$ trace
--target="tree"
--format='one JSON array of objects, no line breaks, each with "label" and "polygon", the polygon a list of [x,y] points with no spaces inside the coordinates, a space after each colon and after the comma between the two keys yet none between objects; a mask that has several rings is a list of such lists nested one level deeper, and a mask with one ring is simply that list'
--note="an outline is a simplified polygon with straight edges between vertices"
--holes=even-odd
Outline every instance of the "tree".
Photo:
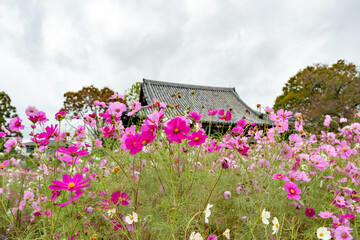
[{"label": "tree", "polygon": [[80,91],[76,92],[66,92],[64,95],[65,99],[63,108],[61,110],[65,111],[70,118],[75,118],[75,116],[81,116],[87,113],[99,113],[99,107],[94,104],[94,101],[104,102],[107,104],[114,101],[125,102],[121,99],[114,99],[116,100],[109,99],[114,93],[114,91],[106,87],[100,90],[92,85],[88,87],[83,87]]},{"label": "tree", "polygon": [[[0,126],[3,126],[7,128],[8,130],[8,120],[18,116],[16,112],[16,107],[12,106],[11,104],[11,100],[10,98],[5,92],[1,91],[0,94]],[[19,133],[15,133],[12,135],[22,137],[22,135],[19,131]]]},{"label": "tree", "polygon": [[360,74],[353,63],[346,63],[345,60],[339,60],[331,66],[323,64],[316,64],[299,71],[295,76],[291,77],[282,89],[283,93],[277,97],[274,106],[274,111],[282,108],[294,112],[299,112],[303,114],[308,129],[316,128],[322,125],[325,115],[329,115],[335,120],[342,118],[353,119],[355,114],[360,109]]},{"label": "tree", "polygon": [[141,82],[137,82],[131,86],[131,88],[126,91],[126,96],[125,94],[126,100],[129,103],[135,101],[133,100],[137,100],[138,101],[140,96],[141,86]]}]

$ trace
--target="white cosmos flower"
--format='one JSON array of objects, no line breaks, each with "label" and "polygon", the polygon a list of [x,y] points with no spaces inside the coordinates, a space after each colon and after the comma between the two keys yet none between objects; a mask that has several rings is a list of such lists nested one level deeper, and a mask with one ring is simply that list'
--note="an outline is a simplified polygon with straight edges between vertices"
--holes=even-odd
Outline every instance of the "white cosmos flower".
[{"label": "white cosmos flower", "polygon": [[230,239],[230,229],[226,229],[224,233],[222,234],[228,239]]},{"label": "white cosmos flower", "polygon": [[200,233],[198,233],[192,232],[190,236],[190,240],[203,240],[203,239]]},{"label": "white cosmos flower", "polygon": [[268,211],[265,210],[267,209],[263,209],[261,216],[262,220],[263,223],[267,225],[269,224],[269,220],[268,220],[270,217],[270,212]]},{"label": "white cosmos flower", "polygon": [[272,227],[273,233],[271,234],[277,234],[277,233],[279,229],[279,223],[277,218],[275,216],[272,221],[273,225]]},{"label": "white cosmos flower", "polygon": [[110,217],[114,216],[113,215],[116,211],[116,209],[114,208],[112,209],[111,209],[107,211],[107,215]]},{"label": "white cosmos flower", "polygon": [[214,206],[212,205],[208,203],[208,204],[205,211],[205,223],[209,223],[208,217],[211,215],[211,211],[210,208]]},{"label": "white cosmos flower", "polygon": [[321,227],[317,229],[317,236],[318,238],[323,240],[327,240],[331,239],[331,235],[330,231],[328,231],[326,227]]},{"label": "white cosmos flower", "polygon": [[128,224],[132,224],[134,222],[138,222],[138,217],[137,213],[133,212],[133,213],[126,216],[125,218],[125,222]]}]

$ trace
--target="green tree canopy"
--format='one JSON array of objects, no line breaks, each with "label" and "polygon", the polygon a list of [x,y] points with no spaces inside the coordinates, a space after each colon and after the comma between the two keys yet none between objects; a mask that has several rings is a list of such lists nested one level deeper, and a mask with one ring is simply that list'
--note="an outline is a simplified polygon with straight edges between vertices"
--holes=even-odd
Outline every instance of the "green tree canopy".
[{"label": "green tree canopy", "polygon": [[322,125],[323,115],[330,115],[333,119],[338,120],[341,118],[353,119],[355,114],[360,109],[360,74],[356,67],[353,63],[346,63],[345,60],[339,60],[331,66],[323,64],[316,64],[313,66],[309,66],[304,69],[299,71],[295,76],[291,77],[282,89],[283,93],[277,97],[274,106],[274,110],[283,109],[289,110],[293,112],[299,112],[303,114],[308,129],[318,127]]},{"label": "green tree canopy", "polygon": [[[4,127],[8,128],[8,121],[13,118],[18,116],[16,112],[16,107],[12,106],[11,103],[11,98],[3,91],[1,91],[0,94],[0,126],[6,126]],[[22,134],[20,133],[14,133],[14,136],[20,136],[21,138]]]}]

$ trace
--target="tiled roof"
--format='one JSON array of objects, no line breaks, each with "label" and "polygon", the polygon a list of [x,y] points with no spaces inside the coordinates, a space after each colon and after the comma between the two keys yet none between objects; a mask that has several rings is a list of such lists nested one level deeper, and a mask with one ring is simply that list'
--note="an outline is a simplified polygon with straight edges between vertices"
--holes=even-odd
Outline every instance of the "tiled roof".
[{"label": "tiled roof", "polygon": [[[234,88],[226,88],[194,85],[182,84],[158,81],[144,79],[141,87],[140,100],[144,106],[153,104],[153,99],[157,99],[162,102],[175,106],[179,106],[168,110],[166,113],[166,117],[170,118],[179,115],[183,115],[189,105],[191,107],[190,111],[197,111],[200,113],[205,113],[203,118],[206,123],[210,121],[221,123],[224,121],[215,116],[211,118],[207,115],[209,108],[223,109],[226,111],[232,108],[232,118],[231,122],[234,123],[245,116],[247,121],[252,123],[255,122],[261,124],[265,123],[265,116],[261,113],[252,109],[240,99]],[[145,114],[150,113],[150,110],[143,106],[142,111]],[[179,91],[181,94],[181,98],[177,97]],[[245,111],[248,109],[250,114]],[[194,90],[195,94],[191,94]]]}]

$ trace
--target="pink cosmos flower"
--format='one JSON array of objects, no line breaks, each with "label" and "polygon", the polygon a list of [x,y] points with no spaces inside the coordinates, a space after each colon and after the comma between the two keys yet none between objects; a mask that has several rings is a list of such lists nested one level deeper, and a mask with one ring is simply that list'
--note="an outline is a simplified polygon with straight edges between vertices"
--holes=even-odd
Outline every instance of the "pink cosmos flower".
[{"label": "pink cosmos flower", "polygon": [[37,115],[38,111],[39,110],[35,108],[37,107],[31,106],[29,106],[26,110],[25,112],[28,117],[32,117],[31,116],[33,117]]},{"label": "pink cosmos flower", "polygon": [[237,121],[237,127],[239,127],[243,128],[247,125],[247,121],[245,119],[241,119]]},{"label": "pink cosmos flower", "polygon": [[11,131],[15,132],[19,132],[20,130],[21,128],[21,130],[25,128],[25,126],[21,124],[22,120],[18,117],[16,117],[12,119],[9,122],[9,127]]},{"label": "pink cosmos flower", "polygon": [[272,179],[277,180],[286,179],[286,177],[282,174],[273,174],[273,175]]},{"label": "pink cosmos flower", "polygon": [[351,235],[353,229],[349,227],[343,226],[344,225],[337,227],[334,232],[334,236],[336,240],[351,240],[354,238]]},{"label": "pink cosmos flower", "polygon": [[135,102],[131,102],[129,107],[130,107],[131,110],[128,114],[127,112],[127,116],[131,116],[141,109],[141,103],[137,101],[133,101]]},{"label": "pink cosmos flower", "polygon": [[225,191],[224,193],[224,197],[226,200],[231,199],[231,192],[229,191]]},{"label": "pink cosmos flower", "polygon": [[101,148],[102,146],[102,141],[97,138],[94,140],[94,146],[97,148]]},{"label": "pink cosmos flower", "polygon": [[178,116],[177,116],[165,124],[164,129],[165,133],[169,139],[170,144],[171,143],[174,141],[178,143],[181,143],[182,140],[187,138],[187,135],[190,131],[190,127],[184,119]]},{"label": "pink cosmos flower", "polygon": [[324,219],[333,217],[333,213],[332,213],[328,211],[323,211],[325,212],[321,212],[318,214],[321,218],[325,218]]},{"label": "pink cosmos flower", "polygon": [[111,97],[108,98],[111,99],[125,99],[125,95],[119,95],[118,93],[114,93]]},{"label": "pink cosmos flower", "polygon": [[83,181],[83,175],[81,174],[77,174],[73,177],[67,174],[63,175],[63,181],[52,181],[53,185],[50,185],[49,188],[53,190],[59,190],[76,191],[87,187],[91,185],[90,184],[86,185],[83,185],[89,181],[91,180],[89,179],[87,179]]},{"label": "pink cosmos flower", "polygon": [[37,116],[37,121],[39,124],[43,124],[47,122],[48,120],[46,117],[46,116],[45,112],[41,111],[38,112],[36,118]]},{"label": "pink cosmos flower", "polygon": [[132,200],[131,199],[127,194],[126,192],[122,193],[119,191],[114,192],[111,196],[111,199],[112,203],[118,206],[119,204],[124,205],[129,205],[129,202],[128,201]]},{"label": "pink cosmos flower", "polygon": [[13,139],[15,138],[11,139],[10,139],[5,142],[4,147],[7,148],[3,151],[5,152],[9,152],[17,147],[19,144],[17,140],[18,139]]},{"label": "pink cosmos flower", "polygon": [[110,102],[109,104],[110,114],[113,115],[117,116],[121,116],[124,111],[126,111],[126,105],[124,103],[116,102]]},{"label": "pink cosmos flower", "polygon": [[324,126],[329,127],[330,126],[331,118],[329,115],[326,115],[325,118],[325,120],[323,124]]},{"label": "pink cosmos flower", "polygon": [[198,146],[204,143],[207,138],[207,135],[201,130],[198,131],[190,133],[192,134],[188,137],[189,141],[188,144],[191,146],[196,146],[194,145]]},{"label": "pink cosmos flower", "polygon": [[333,204],[339,208],[341,208],[347,205],[347,203],[346,199],[342,196],[336,196],[334,199]]},{"label": "pink cosmos flower", "polygon": [[229,109],[225,114],[225,110],[223,109],[222,109],[218,112],[219,116],[218,118],[226,121],[230,121],[232,117],[231,112]]},{"label": "pink cosmos flower", "polygon": [[0,169],[4,168],[5,166],[9,165],[10,162],[11,161],[7,160],[1,163],[0,164]]},{"label": "pink cosmos flower", "polygon": [[287,195],[288,199],[294,199],[299,201],[301,198],[299,194],[301,193],[301,191],[298,187],[296,183],[291,182],[287,182],[285,185],[285,189],[286,189],[288,193]]},{"label": "pink cosmos flower", "polygon": [[47,217],[51,217],[51,211],[49,210],[44,210],[43,215]]},{"label": "pink cosmos flower", "polygon": [[277,116],[281,118],[281,119],[286,121],[291,118],[292,112],[287,110],[281,109],[277,111]]},{"label": "pink cosmos flower", "polygon": [[189,113],[188,117],[196,123],[196,122],[200,122],[200,121],[204,114],[202,114],[204,113],[200,114],[196,111]]}]

